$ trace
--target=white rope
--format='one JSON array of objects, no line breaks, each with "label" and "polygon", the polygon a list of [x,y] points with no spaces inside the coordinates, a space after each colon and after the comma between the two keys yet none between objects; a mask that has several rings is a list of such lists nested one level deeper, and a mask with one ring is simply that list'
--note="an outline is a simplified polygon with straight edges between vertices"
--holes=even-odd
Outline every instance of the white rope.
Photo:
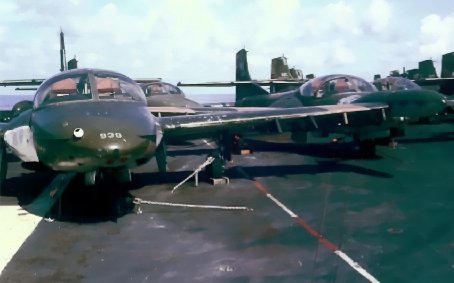
[{"label": "white rope", "polygon": [[174,187],[171,192],[172,193],[187,181],[192,177],[197,174],[207,166],[212,163],[215,159],[216,158],[209,156],[206,161],[200,165],[197,169],[186,178]]},{"label": "white rope", "polygon": [[187,204],[179,203],[159,202],[155,201],[151,201],[143,200],[139,198],[135,198],[133,202],[135,204],[146,204],[155,205],[168,206],[175,207],[196,208],[212,209],[229,210],[241,210],[254,211],[252,210],[254,209],[243,206],[227,206],[207,205]]}]

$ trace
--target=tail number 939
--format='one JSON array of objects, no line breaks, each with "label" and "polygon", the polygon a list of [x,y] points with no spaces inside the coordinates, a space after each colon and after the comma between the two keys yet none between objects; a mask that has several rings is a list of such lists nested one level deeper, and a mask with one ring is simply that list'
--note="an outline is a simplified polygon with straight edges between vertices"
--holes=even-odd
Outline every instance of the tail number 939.
[{"label": "tail number 939", "polygon": [[122,134],[120,133],[106,132],[108,133],[100,133],[100,138],[103,139],[113,139],[115,138],[120,139],[122,138]]}]

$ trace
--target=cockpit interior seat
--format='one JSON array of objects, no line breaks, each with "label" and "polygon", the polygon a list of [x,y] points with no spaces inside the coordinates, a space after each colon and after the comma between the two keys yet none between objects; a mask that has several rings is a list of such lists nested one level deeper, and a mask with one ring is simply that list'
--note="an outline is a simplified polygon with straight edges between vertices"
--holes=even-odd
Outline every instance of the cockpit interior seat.
[{"label": "cockpit interior seat", "polygon": [[121,92],[120,85],[119,81],[111,78],[96,78],[96,82],[98,91],[98,93],[102,94],[103,93],[117,93]]},{"label": "cockpit interior seat", "polygon": [[350,89],[346,81],[342,79],[338,79],[336,82],[335,88],[338,93],[350,92],[349,91]]},{"label": "cockpit interior seat", "polygon": [[59,94],[68,94],[77,93],[76,83],[73,79],[69,78],[59,81],[57,83],[56,81],[53,85],[52,83],[51,90],[52,94],[58,95]]}]

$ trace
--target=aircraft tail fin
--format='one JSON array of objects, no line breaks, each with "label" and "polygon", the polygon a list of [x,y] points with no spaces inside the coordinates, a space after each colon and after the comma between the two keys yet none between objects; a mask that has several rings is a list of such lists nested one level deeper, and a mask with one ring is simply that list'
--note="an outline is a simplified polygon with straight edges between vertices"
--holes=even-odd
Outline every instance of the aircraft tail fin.
[{"label": "aircraft tail fin", "polygon": [[290,79],[293,77],[290,73],[289,66],[288,68],[287,58],[283,56],[271,59],[271,79]]},{"label": "aircraft tail fin", "polygon": [[299,80],[303,79],[303,72],[299,69],[293,68],[289,68],[287,61],[287,59],[284,55],[280,57],[273,58],[271,62],[271,79],[275,79],[288,80],[288,79],[295,80]]},{"label": "aircraft tail fin", "polygon": [[[442,56],[442,61],[441,78],[446,79],[440,84],[439,91],[442,93],[448,95],[454,95],[454,52],[450,52],[443,55]],[[451,106],[454,111],[454,106],[451,101]]]},{"label": "aircraft tail fin", "polygon": [[236,53],[236,81],[250,81],[251,79],[248,68],[247,55],[247,51],[243,48]]},{"label": "aircraft tail fin", "polygon": [[[251,77],[249,73],[248,67],[247,56],[247,51],[243,48],[236,53],[236,81],[251,81]],[[269,93],[264,89],[257,84],[250,82],[252,83],[236,84],[236,101],[242,100],[242,99],[250,96],[263,95],[268,95]]]},{"label": "aircraft tail fin", "polygon": [[450,78],[454,77],[454,52],[443,54],[442,57],[441,77],[442,78]]},{"label": "aircraft tail fin", "polygon": [[429,60],[426,60],[419,62],[419,67],[418,65],[419,71],[419,75],[423,78],[438,78],[433,62],[431,59],[427,59]]},{"label": "aircraft tail fin", "polygon": [[[289,68],[286,57],[283,55],[280,57],[276,57],[271,60],[271,79],[280,80],[303,80],[303,73],[301,69],[296,69],[295,67]],[[277,92],[282,92],[293,88],[295,87],[283,84],[275,84],[270,87],[272,93]]]}]

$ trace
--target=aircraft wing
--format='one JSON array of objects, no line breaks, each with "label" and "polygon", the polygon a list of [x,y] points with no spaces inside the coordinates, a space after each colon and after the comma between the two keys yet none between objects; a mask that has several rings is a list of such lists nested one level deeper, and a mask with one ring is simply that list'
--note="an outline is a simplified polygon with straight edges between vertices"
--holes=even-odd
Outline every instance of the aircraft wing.
[{"label": "aircraft wing", "polygon": [[4,80],[0,81],[0,86],[38,86],[46,79],[21,79],[17,80]]},{"label": "aircraft wing", "polygon": [[[157,116],[183,115],[188,115],[203,114],[221,112],[247,112],[258,111],[262,111],[265,109],[262,107],[208,107],[210,106],[204,107],[178,107],[162,106],[160,107],[146,107],[150,112]],[[267,108],[267,110],[276,110],[282,108],[271,108]]]},{"label": "aircraft wing", "polygon": [[416,83],[421,86],[432,85],[437,85],[441,83],[448,82],[454,82],[454,77],[449,77],[451,78],[427,78],[415,80],[412,80]]},{"label": "aircraft wing", "polygon": [[180,107],[162,106],[160,107],[147,107],[147,108],[150,112],[156,116],[160,116],[183,115],[191,115],[208,113],[219,112],[225,112],[238,111],[234,108],[230,107],[194,107],[196,108]]},{"label": "aircraft wing", "polygon": [[275,79],[271,79],[269,80],[262,80],[240,81],[232,81],[216,82],[194,83],[185,83],[179,82],[178,81],[177,86],[181,86],[202,87],[231,87],[239,85],[254,84],[256,84],[262,86],[268,86],[276,84],[287,85],[292,86],[290,85],[295,85],[299,86],[307,80],[285,80]]},{"label": "aircraft wing", "polygon": [[[16,87],[25,86],[39,86],[46,79],[14,79],[12,80],[0,80],[0,86],[5,86],[3,87],[10,86],[18,86]],[[157,82],[161,81],[161,78],[139,78],[137,79],[133,79],[138,83],[146,83]]]},{"label": "aircraft wing", "polygon": [[164,133],[165,138],[172,138],[176,137],[186,139],[209,137],[223,130],[237,130],[243,127],[247,127],[274,121],[284,122],[303,121],[300,119],[308,119],[310,123],[316,123],[312,120],[317,117],[342,116],[347,125],[349,113],[360,112],[381,111],[389,106],[383,103],[360,103],[352,104],[289,108],[268,108],[238,109],[232,108],[225,112],[221,111],[203,114],[183,116],[160,117],[160,126]]},{"label": "aircraft wing", "polygon": [[198,113],[194,110],[190,108],[182,107],[147,107],[148,110],[152,113],[158,116],[165,115],[180,115],[194,114]]}]

